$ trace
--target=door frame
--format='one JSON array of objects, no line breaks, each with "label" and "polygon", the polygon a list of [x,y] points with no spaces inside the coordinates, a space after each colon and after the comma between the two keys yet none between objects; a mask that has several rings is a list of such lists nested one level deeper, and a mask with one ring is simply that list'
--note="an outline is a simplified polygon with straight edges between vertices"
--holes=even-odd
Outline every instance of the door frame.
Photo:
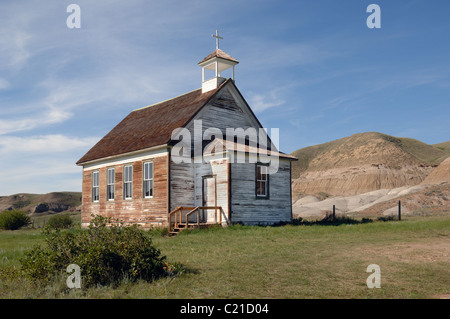
[{"label": "door frame", "polygon": [[[215,179],[214,180],[214,206],[217,206],[217,179],[216,175],[213,175],[209,174],[211,175],[206,175],[202,176],[202,206],[207,206],[207,204],[205,201],[205,180],[211,178]],[[204,210],[202,210],[202,218],[204,221],[205,213],[204,215]],[[215,209],[215,216],[217,216],[217,209]]]}]

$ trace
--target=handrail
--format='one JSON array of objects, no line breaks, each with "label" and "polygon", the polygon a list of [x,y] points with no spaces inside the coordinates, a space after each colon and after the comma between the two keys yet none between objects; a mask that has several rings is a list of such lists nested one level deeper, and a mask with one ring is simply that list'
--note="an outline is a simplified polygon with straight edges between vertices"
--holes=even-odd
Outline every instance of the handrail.
[{"label": "handrail", "polygon": [[177,227],[178,226],[177,221],[177,212],[181,210],[181,207],[176,207],[173,211],[169,213],[168,219],[169,227],[169,233],[172,229],[171,230],[172,224],[172,215],[174,215],[175,213],[174,226],[175,227]]},{"label": "handrail", "polygon": [[182,220],[183,210],[190,210],[185,216],[185,227],[188,228],[189,224],[189,217],[193,214],[197,212],[197,225],[200,226],[200,216],[199,211],[205,209],[215,209],[215,220],[217,224],[217,211],[219,211],[219,224],[222,224],[222,206],[199,206],[195,207],[187,206],[180,206],[175,208],[172,212],[169,213],[168,218],[169,228],[169,232],[173,231],[172,230],[172,217],[174,214],[174,223],[173,228],[177,228],[179,224],[182,224]]},{"label": "handrail", "polygon": [[195,208],[186,214],[186,228],[188,228],[189,220],[190,219],[188,219],[190,215],[196,212],[197,212],[197,223],[198,227],[200,224],[199,217],[200,215],[198,213],[199,207],[197,207]]}]

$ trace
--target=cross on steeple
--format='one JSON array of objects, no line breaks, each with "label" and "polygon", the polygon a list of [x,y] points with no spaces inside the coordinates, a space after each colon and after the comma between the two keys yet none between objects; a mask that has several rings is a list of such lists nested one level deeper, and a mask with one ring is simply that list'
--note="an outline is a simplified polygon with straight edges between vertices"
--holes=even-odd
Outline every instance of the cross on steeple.
[{"label": "cross on steeple", "polygon": [[219,39],[223,39],[224,38],[219,36],[219,32],[220,31],[216,30],[216,34],[214,35],[213,33],[212,37],[216,38],[216,50],[219,49]]}]

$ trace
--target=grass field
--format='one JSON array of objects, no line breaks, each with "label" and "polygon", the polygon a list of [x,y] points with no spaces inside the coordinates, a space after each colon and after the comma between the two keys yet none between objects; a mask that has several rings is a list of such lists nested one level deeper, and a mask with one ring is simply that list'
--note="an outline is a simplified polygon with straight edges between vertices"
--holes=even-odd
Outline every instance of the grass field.
[{"label": "grass field", "polygon": [[[142,282],[135,283],[125,282],[118,287],[99,287],[86,289],[70,290],[65,286],[65,279],[44,286],[24,280],[10,280],[1,275],[9,268],[21,266],[19,260],[24,251],[43,241],[43,236],[39,230],[0,231],[0,291],[0,298],[214,298],[334,298],[390,298],[442,298],[450,296],[450,218],[431,217],[425,218],[351,225],[329,226],[297,226],[263,227],[237,226],[181,233],[174,237],[154,236],[154,243],[171,262],[181,262],[186,268],[186,272],[177,277],[160,279],[152,283]],[[369,264],[378,264],[381,270],[381,288],[368,289],[366,280],[369,275],[366,271]]]}]

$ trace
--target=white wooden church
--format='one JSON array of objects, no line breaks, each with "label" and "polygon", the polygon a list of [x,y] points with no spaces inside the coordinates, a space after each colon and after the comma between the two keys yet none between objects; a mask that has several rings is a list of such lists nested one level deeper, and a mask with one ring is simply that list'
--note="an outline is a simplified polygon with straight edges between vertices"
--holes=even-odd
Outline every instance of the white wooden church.
[{"label": "white wooden church", "polygon": [[[198,63],[202,70],[201,88],[153,105],[134,110],[86,153],[77,163],[83,170],[82,193],[82,226],[88,226],[92,214],[99,214],[128,223],[137,223],[146,228],[157,226],[168,226],[173,233],[184,227],[197,227],[218,223],[224,226],[232,223],[255,224],[270,224],[292,220],[291,177],[291,164],[296,158],[278,151],[267,135],[268,147],[252,143],[248,136],[244,139],[228,139],[227,128],[241,129],[246,132],[253,128],[258,140],[263,140],[261,134],[265,134],[261,124],[235,84],[235,67],[239,62],[219,48],[219,36],[216,31],[217,49]],[[193,146],[188,155],[184,151],[184,162],[179,160],[180,141],[173,138],[180,129],[190,133],[192,138],[188,144],[183,135],[184,145]],[[215,134],[204,140],[205,133],[213,127]],[[231,71],[231,78],[221,77],[225,70]],[[200,145],[200,153],[192,151]],[[276,158],[276,170],[271,166]]]}]

